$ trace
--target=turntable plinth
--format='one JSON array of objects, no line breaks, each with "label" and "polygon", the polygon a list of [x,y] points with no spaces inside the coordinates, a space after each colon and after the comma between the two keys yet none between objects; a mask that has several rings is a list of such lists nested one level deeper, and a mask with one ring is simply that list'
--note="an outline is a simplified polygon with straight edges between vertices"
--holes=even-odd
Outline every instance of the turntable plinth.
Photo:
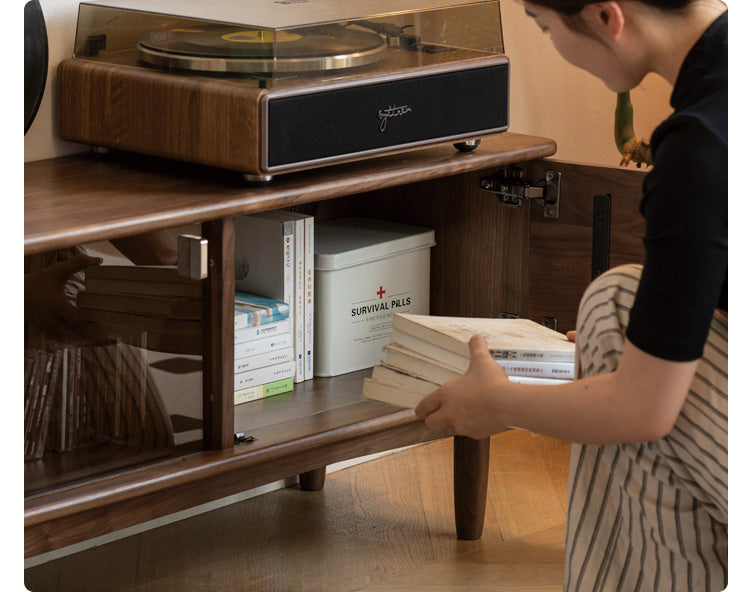
[{"label": "turntable plinth", "polygon": [[58,65],[58,129],[62,138],[91,145],[143,153],[256,174],[260,174],[260,99],[265,90],[249,85],[208,77],[174,75],[163,72],[84,59],[67,59]]}]

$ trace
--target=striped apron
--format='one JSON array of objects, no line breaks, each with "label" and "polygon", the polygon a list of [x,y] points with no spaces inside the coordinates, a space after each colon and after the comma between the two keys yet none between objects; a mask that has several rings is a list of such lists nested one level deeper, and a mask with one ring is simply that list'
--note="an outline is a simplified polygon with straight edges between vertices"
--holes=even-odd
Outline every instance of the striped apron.
[{"label": "striped apron", "polygon": [[[704,351],[685,402],[675,426],[665,438],[655,442],[600,446],[573,444],[569,478],[569,502],[565,567],[565,591],[576,591],[720,591],[727,586],[728,392],[728,316],[718,311],[714,315]],[[625,332],[641,273],[641,265],[628,265],[612,269],[593,281],[585,293],[579,310],[576,343],[577,370],[579,378],[615,370],[625,345]]]}]

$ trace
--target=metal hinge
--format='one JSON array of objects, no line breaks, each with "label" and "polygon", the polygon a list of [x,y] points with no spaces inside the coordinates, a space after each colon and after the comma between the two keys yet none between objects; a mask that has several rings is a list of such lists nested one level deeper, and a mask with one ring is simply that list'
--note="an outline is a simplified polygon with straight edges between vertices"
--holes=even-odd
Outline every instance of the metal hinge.
[{"label": "metal hinge", "polygon": [[559,171],[546,171],[545,178],[533,185],[525,182],[523,169],[514,166],[504,168],[490,176],[480,177],[480,189],[494,193],[503,204],[513,207],[520,207],[522,199],[537,199],[543,201],[543,214],[546,219],[559,219],[559,194],[561,174]]}]

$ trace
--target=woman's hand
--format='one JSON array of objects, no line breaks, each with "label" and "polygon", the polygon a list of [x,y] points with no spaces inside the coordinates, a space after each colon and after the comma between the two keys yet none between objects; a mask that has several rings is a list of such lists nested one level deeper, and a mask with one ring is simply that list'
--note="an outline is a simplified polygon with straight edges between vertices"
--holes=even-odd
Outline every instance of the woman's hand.
[{"label": "woman's hand", "polygon": [[25,317],[38,328],[51,338],[61,340],[75,339],[98,340],[104,338],[92,323],[88,323],[64,293],[64,285],[70,276],[90,266],[102,264],[101,258],[85,255],[76,255],[66,260],[37,271],[25,275]]},{"label": "woman's hand", "polygon": [[511,385],[504,370],[494,361],[489,352],[484,337],[474,335],[469,342],[471,359],[470,366],[464,375],[445,384],[424,398],[415,409],[417,416],[424,419],[427,428],[434,432],[447,429],[450,433],[480,439],[499,432],[506,428],[502,419],[499,394],[503,388]]}]

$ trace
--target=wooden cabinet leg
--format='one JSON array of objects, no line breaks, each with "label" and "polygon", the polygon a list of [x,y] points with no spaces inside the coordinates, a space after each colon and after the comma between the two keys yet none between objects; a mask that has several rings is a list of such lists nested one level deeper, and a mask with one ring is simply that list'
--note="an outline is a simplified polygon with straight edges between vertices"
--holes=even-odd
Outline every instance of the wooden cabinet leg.
[{"label": "wooden cabinet leg", "polygon": [[456,435],[454,439],[454,506],[457,537],[463,540],[475,540],[481,537],[484,523],[489,467],[490,438],[476,440]]},{"label": "wooden cabinet leg", "polygon": [[318,491],[322,489],[325,483],[326,471],[326,467],[315,469],[299,474],[299,478],[300,488],[304,491]]}]

